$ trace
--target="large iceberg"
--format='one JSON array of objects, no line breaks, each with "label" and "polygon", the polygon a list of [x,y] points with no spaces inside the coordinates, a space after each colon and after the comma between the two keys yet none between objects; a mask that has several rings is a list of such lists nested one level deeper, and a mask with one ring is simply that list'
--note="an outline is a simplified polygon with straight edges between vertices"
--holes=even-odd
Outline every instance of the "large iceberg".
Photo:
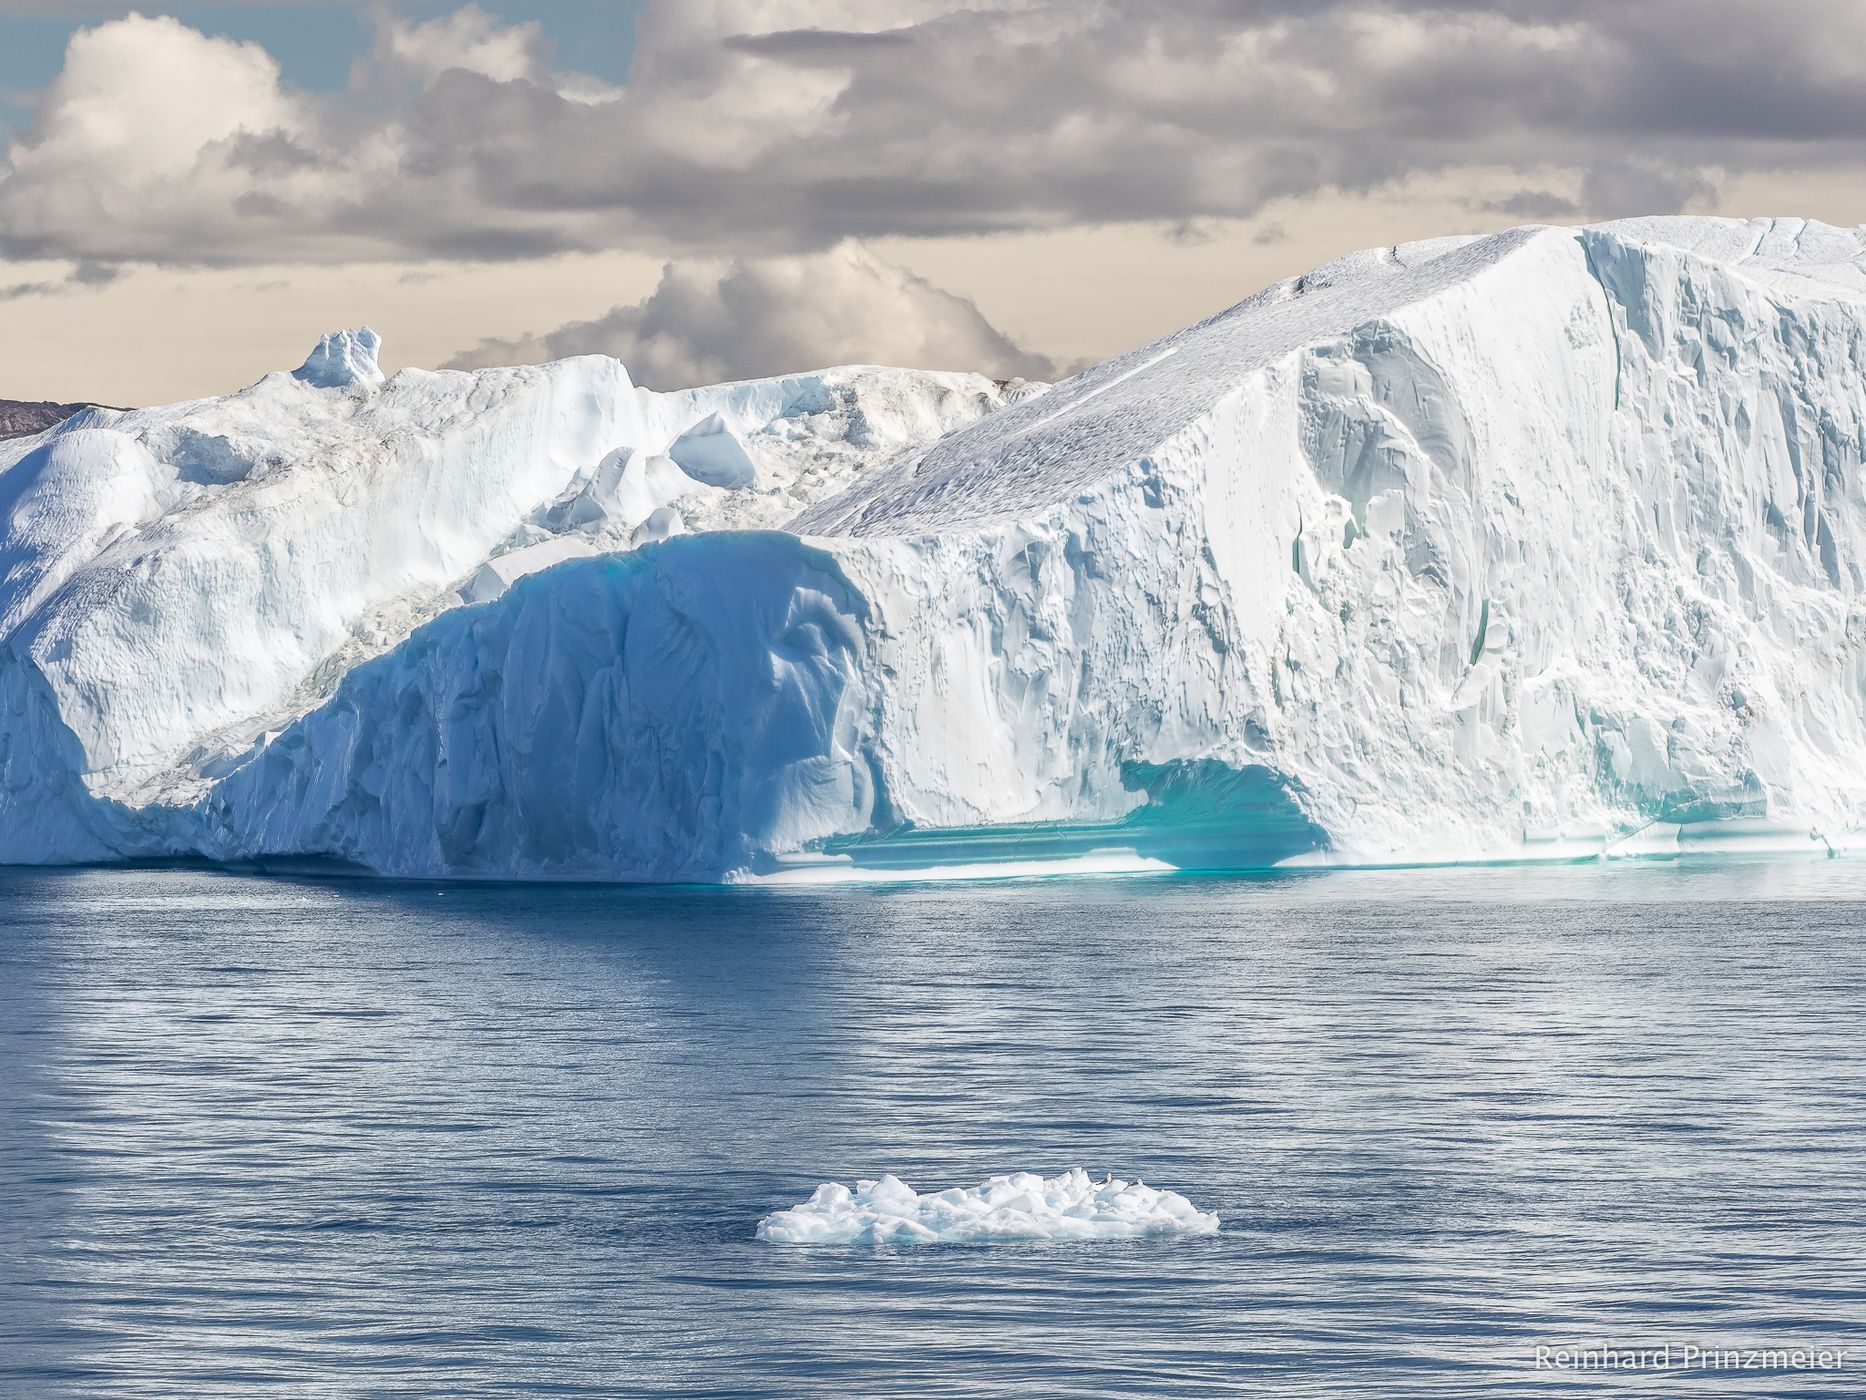
[{"label": "large iceberg", "polygon": [[1221,315],[1042,390],[961,376],[853,369],[659,396],[635,390],[613,360],[376,381],[374,336],[333,337],[306,366],[229,398],[129,415],[90,410],[43,436],[0,446],[0,858],[329,857],[387,874],[667,880],[896,878],[904,874],[1203,868],[1642,854],[1725,847],[1840,853],[1860,847],[1866,797],[1866,234],[1802,221],[1663,218],[1432,241],[1358,253],[1267,289]]}]

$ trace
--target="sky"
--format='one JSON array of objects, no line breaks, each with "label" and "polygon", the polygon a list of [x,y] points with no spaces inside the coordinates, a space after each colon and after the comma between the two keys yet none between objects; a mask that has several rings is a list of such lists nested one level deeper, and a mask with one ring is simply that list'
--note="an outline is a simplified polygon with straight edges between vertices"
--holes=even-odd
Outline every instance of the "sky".
[{"label": "sky", "polygon": [[314,0],[119,5],[82,0],[0,0],[0,397],[144,404],[228,391],[300,360],[323,331],[369,323],[385,336],[385,366],[468,367],[594,352],[616,354],[656,388],[850,362],[900,363],[1047,379],[1201,318],[1276,280],[1353,249],[1448,233],[1655,213],[1804,215],[1846,225],[1866,221],[1866,7],[1811,0],[1391,0]]}]

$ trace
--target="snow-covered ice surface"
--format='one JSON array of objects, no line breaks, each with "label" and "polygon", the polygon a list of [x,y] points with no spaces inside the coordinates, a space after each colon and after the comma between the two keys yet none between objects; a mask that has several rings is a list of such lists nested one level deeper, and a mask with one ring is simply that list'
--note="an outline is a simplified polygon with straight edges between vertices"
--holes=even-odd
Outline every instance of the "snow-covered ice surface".
[{"label": "snow-covered ice surface", "polygon": [[1212,1234],[1220,1230],[1219,1216],[1200,1211],[1182,1194],[1112,1177],[1097,1182],[1079,1167],[1049,1179],[1030,1172],[995,1176],[973,1189],[954,1188],[921,1195],[892,1175],[858,1182],[854,1190],[835,1182],[819,1186],[808,1201],[765,1217],[756,1228],[758,1239],[779,1244],[905,1244],[1115,1240],[1155,1236]]},{"label": "snow-covered ice surface", "polygon": [[1046,390],[906,371],[842,370],[661,396],[636,391],[613,360],[373,381],[373,336],[336,336],[300,370],[219,400],[127,415],[90,410],[42,437],[0,446],[0,857],[44,861],[158,854],[330,856],[386,873],[520,878],[801,879],[1679,854],[1699,850],[1858,851],[1866,806],[1866,236],[1803,221],[1666,218],[1401,245],[1346,257]]}]

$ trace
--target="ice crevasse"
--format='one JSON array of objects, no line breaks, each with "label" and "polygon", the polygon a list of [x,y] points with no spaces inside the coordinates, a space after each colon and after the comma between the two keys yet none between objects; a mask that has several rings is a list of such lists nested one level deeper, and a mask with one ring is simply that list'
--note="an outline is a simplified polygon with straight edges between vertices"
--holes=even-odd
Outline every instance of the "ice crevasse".
[{"label": "ice crevasse", "polygon": [[966,377],[851,370],[659,397],[632,388],[614,361],[375,381],[373,342],[322,347],[313,379],[273,376],[242,396],[120,419],[93,412],[1,456],[0,854],[9,859],[325,856],[391,874],[686,880],[895,878],[915,872],[1212,868],[1663,853],[1729,847],[1849,853],[1866,821],[1866,236],[1803,221],[1666,218],[1401,245],[1348,256],[1041,392]]}]

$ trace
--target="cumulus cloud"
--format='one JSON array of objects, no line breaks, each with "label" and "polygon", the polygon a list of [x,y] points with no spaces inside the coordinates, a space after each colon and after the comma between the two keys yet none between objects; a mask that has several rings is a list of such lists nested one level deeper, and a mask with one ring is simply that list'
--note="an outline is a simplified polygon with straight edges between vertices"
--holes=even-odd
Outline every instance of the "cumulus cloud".
[{"label": "cumulus cloud", "polygon": [[[282,89],[277,62],[259,45],[205,36],[171,18],[135,16],[78,32],[70,42],[63,69],[44,94],[31,132],[11,147],[0,183],[0,237],[13,255],[89,257],[107,245],[106,259],[174,256],[179,229],[174,214],[200,200],[227,209],[251,191],[251,174],[268,172],[252,160],[270,145],[289,146],[307,123],[302,105]],[[137,221],[152,214],[147,235],[137,234]],[[274,171],[283,187],[291,172]]]},{"label": "cumulus cloud", "polygon": [[1431,0],[653,0],[639,16],[630,85],[618,90],[555,68],[537,26],[504,24],[476,6],[417,22],[380,10],[378,39],[345,95],[293,93],[262,49],[197,34],[172,20],[126,17],[78,33],[32,124],[0,165],[0,255],[181,262],[341,261],[362,257],[508,257],[620,247],[763,255],[821,250],[848,236],[969,234],[1145,219],[1183,230],[1321,190],[1368,191],[1413,176],[1486,172],[1482,201],[1588,216],[1706,204],[1730,174],[1858,171],[1857,133],[1866,127],[1866,8],[1808,0]]},{"label": "cumulus cloud", "polygon": [[384,68],[407,71],[423,82],[430,82],[452,69],[474,73],[498,83],[545,81],[549,55],[542,25],[535,21],[506,26],[475,4],[469,4],[458,11],[423,22],[381,24],[373,55]]},{"label": "cumulus cloud", "polygon": [[975,370],[999,377],[1053,378],[1057,368],[1045,358],[1022,349],[989,323],[970,300],[948,293],[851,241],[822,253],[754,260],[701,260],[668,264],[654,292],[640,303],[615,307],[603,316],[517,340],[488,340],[451,361],[451,369],[534,362],[590,353],[609,354],[623,361],[638,384],[666,389],[812,369],[840,363],[876,363],[918,368]]},{"label": "cumulus cloud", "polygon": [[[138,9],[139,5],[121,0],[0,0],[0,15],[55,16],[62,18],[85,19],[96,17],[120,17],[124,12]],[[219,0],[219,7],[229,8],[240,7],[262,8],[267,6],[303,4],[303,0]],[[335,4],[359,7],[380,3],[397,4],[404,0],[330,0]],[[139,8],[156,8],[145,4]]]},{"label": "cumulus cloud", "polygon": [[[77,20],[119,16],[125,7],[110,0],[0,0],[0,16],[56,17]],[[271,3],[273,0],[253,0],[253,3]]]},{"label": "cumulus cloud", "polygon": [[50,183],[46,177],[65,171],[93,175],[112,183],[145,182],[187,174],[205,150],[243,130],[265,131],[295,124],[291,100],[280,89],[278,63],[259,45],[207,37],[171,18],[134,16],[74,35],[62,70],[46,92],[32,133],[10,153],[7,192],[12,197],[15,184]]}]

